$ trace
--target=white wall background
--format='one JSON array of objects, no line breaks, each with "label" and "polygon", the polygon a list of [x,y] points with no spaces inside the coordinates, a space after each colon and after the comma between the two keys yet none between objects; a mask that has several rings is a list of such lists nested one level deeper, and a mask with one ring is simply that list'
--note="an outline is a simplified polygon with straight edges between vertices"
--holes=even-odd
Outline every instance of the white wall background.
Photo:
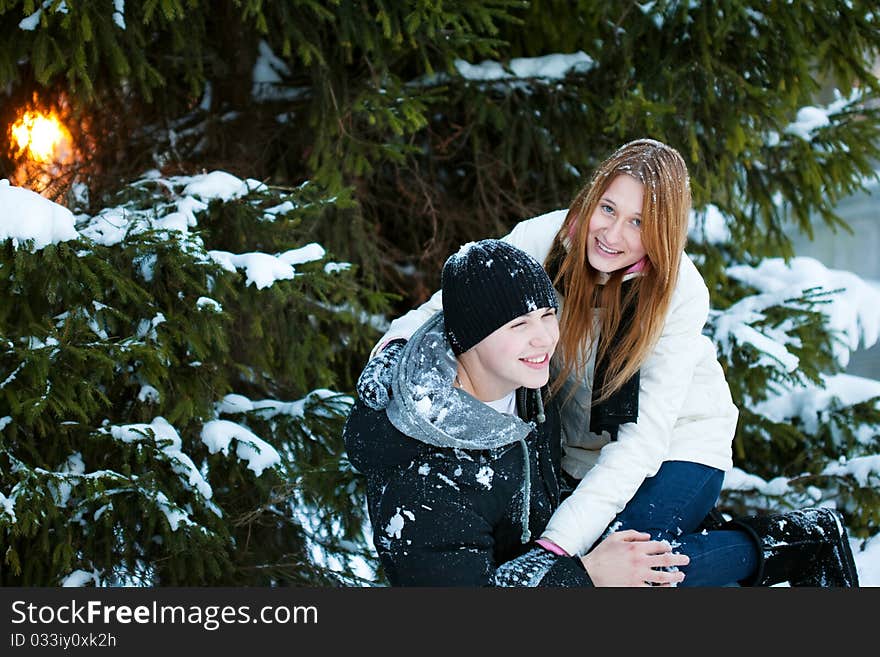
[{"label": "white wall background", "polygon": [[[814,238],[811,242],[806,236],[798,234],[793,239],[796,255],[814,257],[829,268],[849,271],[880,288],[880,183],[874,181],[867,192],[854,195],[841,201],[836,208],[841,217],[849,224],[852,234],[841,230],[833,232],[823,224],[814,223]],[[862,349],[853,353],[846,373],[880,380],[880,342],[869,349]]]}]

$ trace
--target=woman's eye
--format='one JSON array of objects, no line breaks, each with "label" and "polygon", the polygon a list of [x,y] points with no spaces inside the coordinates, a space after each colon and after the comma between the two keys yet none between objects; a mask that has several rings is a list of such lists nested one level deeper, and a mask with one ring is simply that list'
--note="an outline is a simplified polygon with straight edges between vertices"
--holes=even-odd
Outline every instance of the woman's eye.
[{"label": "woman's eye", "polygon": [[642,222],[641,219],[635,218],[634,217],[631,222],[635,227],[640,228]]},{"label": "woman's eye", "polygon": [[602,206],[601,204],[601,209],[604,213],[609,214],[613,214],[614,210],[613,206],[608,205],[604,204]]}]

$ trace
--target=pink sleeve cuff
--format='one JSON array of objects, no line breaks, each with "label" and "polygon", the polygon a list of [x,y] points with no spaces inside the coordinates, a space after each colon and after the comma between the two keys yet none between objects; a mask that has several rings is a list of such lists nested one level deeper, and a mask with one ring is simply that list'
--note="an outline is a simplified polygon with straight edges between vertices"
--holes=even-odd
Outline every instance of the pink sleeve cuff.
[{"label": "pink sleeve cuff", "polygon": [[633,264],[625,270],[624,274],[640,272],[646,269],[649,264],[647,256],[643,256],[642,258]]},{"label": "pink sleeve cuff", "polygon": [[398,340],[405,339],[399,336],[392,336],[377,344],[371,352],[370,358],[377,356],[393,341]]},{"label": "pink sleeve cuff", "polygon": [[549,540],[544,538],[536,539],[536,544],[537,544],[551,552],[558,555],[563,556],[570,556],[565,550],[556,544]]}]

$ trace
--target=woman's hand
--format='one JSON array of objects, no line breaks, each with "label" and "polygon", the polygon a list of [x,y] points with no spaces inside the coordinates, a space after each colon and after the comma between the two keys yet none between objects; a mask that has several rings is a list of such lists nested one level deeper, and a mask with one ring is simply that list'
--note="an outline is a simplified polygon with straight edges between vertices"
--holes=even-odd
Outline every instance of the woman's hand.
[{"label": "woman's hand", "polygon": [[660,570],[660,569],[687,565],[690,559],[687,555],[673,553],[671,545],[666,541],[652,541],[650,534],[631,530],[625,530],[612,533],[604,539],[590,552],[581,558],[587,572],[595,585],[613,587],[674,586],[684,580],[684,573],[677,570]]}]

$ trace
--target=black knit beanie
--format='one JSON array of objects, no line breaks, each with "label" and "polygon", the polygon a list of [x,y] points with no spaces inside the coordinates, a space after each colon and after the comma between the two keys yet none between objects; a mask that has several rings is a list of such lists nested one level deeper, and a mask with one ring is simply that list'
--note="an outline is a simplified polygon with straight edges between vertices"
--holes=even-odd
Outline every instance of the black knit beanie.
[{"label": "black knit beanie", "polygon": [[558,308],[558,300],[550,279],[539,262],[520,249],[500,240],[487,239],[463,245],[458,252],[448,258],[442,270],[442,298],[445,334],[456,356],[464,353],[506,323],[520,316],[544,307]]}]

